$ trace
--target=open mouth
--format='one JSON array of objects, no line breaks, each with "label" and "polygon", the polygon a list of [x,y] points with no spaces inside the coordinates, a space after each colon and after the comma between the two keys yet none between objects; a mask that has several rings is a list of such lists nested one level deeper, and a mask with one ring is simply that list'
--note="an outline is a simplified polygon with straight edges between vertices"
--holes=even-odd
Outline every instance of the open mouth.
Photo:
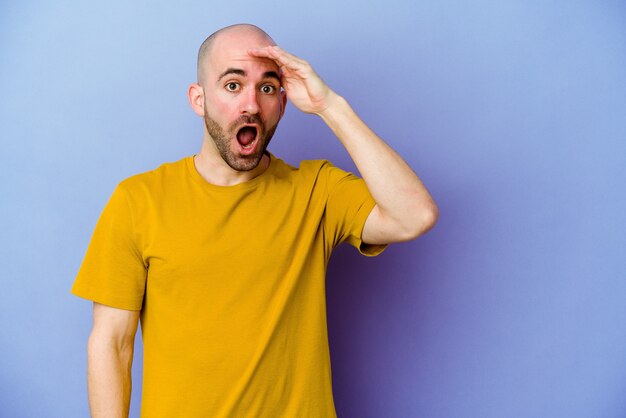
[{"label": "open mouth", "polygon": [[236,137],[238,142],[242,148],[247,150],[253,148],[256,143],[257,137],[258,132],[256,127],[252,126],[244,126],[237,132]]}]

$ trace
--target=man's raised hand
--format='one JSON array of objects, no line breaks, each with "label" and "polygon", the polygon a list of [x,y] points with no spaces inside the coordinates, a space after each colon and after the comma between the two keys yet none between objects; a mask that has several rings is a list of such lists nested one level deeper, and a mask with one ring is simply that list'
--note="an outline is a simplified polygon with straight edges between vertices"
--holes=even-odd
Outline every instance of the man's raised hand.
[{"label": "man's raised hand", "polygon": [[267,46],[267,47],[248,50],[248,54],[255,57],[271,59],[277,64],[281,71],[281,84],[286,93],[289,100],[300,110],[306,113],[320,114],[326,110],[337,96],[315,72],[309,63],[285,51],[281,48],[277,46]]}]

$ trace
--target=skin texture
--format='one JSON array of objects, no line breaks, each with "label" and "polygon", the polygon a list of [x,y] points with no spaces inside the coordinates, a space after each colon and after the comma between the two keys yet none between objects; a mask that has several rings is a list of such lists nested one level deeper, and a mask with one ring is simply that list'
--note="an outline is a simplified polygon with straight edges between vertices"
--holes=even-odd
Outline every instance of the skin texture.
[{"label": "skin texture", "polygon": [[[414,239],[433,227],[438,217],[437,206],[419,178],[400,156],[370,129],[356,114],[346,100],[330,89],[307,62],[279,48],[266,33],[251,25],[236,25],[219,31],[204,43],[199,53],[198,82],[190,85],[188,95],[192,110],[205,121],[201,151],[194,158],[196,169],[207,182],[224,187],[247,181],[263,173],[269,164],[269,158],[264,152],[284,112],[288,97],[292,104],[301,111],[317,115],[328,125],[350,154],[376,203],[364,226],[361,239],[368,244],[384,244]],[[134,340],[140,312],[121,310],[94,303],[94,326],[89,339],[88,366],[89,400],[93,417],[127,417],[131,390],[131,370]],[[243,151],[237,140],[237,132],[244,125],[254,126],[259,134],[251,151]]]},{"label": "skin texture", "polygon": [[[198,78],[200,82],[191,84],[188,91],[189,100],[192,108],[197,115],[202,116],[205,122],[202,147],[200,151],[195,157],[196,170],[210,183],[223,186],[234,185],[251,179],[262,173],[269,164],[269,158],[264,152],[284,112],[286,104],[286,95],[280,88],[280,70],[274,60],[250,56],[247,52],[249,48],[260,48],[275,44],[273,40],[258,28],[250,25],[239,25],[224,29],[218,32],[203,53],[201,47]],[[237,132],[245,123],[255,125],[259,134],[257,142],[251,155],[243,155],[237,141]],[[230,70],[238,71],[223,75]]]},{"label": "skin texture", "polygon": [[[247,171],[254,170],[258,165],[264,155],[266,149],[277,127],[277,123],[267,128],[261,118],[255,115],[244,116],[244,115],[231,124],[227,130],[223,129],[216,120],[209,116],[206,107],[204,117],[206,130],[214,142],[217,149],[221,157],[233,170],[240,171]],[[247,125],[253,124],[258,126],[259,145],[254,153],[250,155],[238,156],[236,152],[232,152],[230,145],[233,137],[236,137],[237,133],[244,124]]]},{"label": "skin texture", "polygon": [[133,311],[113,308],[94,302],[93,311],[93,326],[88,343],[88,391],[91,414],[92,418],[119,418],[128,416],[132,383],[131,378],[131,370],[134,348],[134,341],[138,323],[140,311]]},{"label": "skin texture", "polygon": [[207,37],[200,47],[198,52],[197,69],[198,84],[204,86],[206,81],[206,62],[210,59],[210,55],[215,41],[219,36],[224,34],[228,35],[228,32],[234,29],[248,29],[256,32],[269,40],[272,45],[276,44],[267,33],[257,26],[250,24],[235,24],[220,29]]},{"label": "skin texture", "polygon": [[[206,132],[213,141],[221,157],[234,171],[249,171],[255,169],[260,162],[277,126],[278,122],[267,126],[264,115],[272,116],[273,108],[256,110],[247,103],[242,103],[242,111],[240,116],[226,127],[222,126],[214,114],[214,109],[221,109],[220,115],[224,110],[224,96],[232,105],[239,96],[256,93],[257,99],[243,96],[242,100],[254,100],[265,105],[280,98],[280,79],[263,79],[265,83],[259,86],[242,83],[251,81],[254,74],[248,69],[241,65],[241,56],[249,60],[245,50],[237,40],[233,40],[237,36],[243,36],[253,42],[260,42],[261,46],[275,43],[263,30],[251,25],[238,25],[222,29],[208,37],[201,47],[198,56],[198,84],[204,89],[204,117]],[[231,142],[243,124],[258,126],[259,145],[253,154],[242,156],[232,150]],[[228,77],[222,77],[224,72],[230,69],[245,71],[245,77],[238,73]],[[217,95],[212,94],[214,87],[217,87]],[[230,94],[218,94],[223,93],[224,89]]]}]

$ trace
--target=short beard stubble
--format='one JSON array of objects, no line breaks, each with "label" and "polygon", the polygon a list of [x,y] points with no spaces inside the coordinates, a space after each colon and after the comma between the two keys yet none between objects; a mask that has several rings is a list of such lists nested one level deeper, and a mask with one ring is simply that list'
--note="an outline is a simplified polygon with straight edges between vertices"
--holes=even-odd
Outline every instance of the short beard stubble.
[{"label": "short beard stubble", "polygon": [[[223,160],[233,169],[237,171],[249,171],[255,169],[260,162],[270,142],[277,127],[278,122],[266,131],[265,124],[258,115],[244,115],[230,125],[227,132],[213,119],[209,115],[205,107],[204,114],[205,125],[210,136],[213,140]],[[260,145],[259,151],[250,155],[236,155],[231,151],[230,144],[231,141],[237,141],[236,136],[238,128],[247,123],[254,123],[258,124],[260,130],[257,134]]]}]

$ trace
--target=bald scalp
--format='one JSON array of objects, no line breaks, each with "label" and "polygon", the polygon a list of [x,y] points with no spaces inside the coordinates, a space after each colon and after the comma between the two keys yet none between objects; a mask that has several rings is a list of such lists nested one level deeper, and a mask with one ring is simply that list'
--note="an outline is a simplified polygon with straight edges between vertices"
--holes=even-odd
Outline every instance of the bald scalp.
[{"label": "bald scalp", "polygon": [[273,45],[275,43],[272,38],[264,31],[255,25],[249,24],[235,24],[220,29],[208,36],[201,45],[198,52],[197,71],[198,84],[204,87],[206,86],[206,79],[207,65],[209,61],[214,44],[223,36],[227,34],[240,33],[255,33],[270,40]]}]

